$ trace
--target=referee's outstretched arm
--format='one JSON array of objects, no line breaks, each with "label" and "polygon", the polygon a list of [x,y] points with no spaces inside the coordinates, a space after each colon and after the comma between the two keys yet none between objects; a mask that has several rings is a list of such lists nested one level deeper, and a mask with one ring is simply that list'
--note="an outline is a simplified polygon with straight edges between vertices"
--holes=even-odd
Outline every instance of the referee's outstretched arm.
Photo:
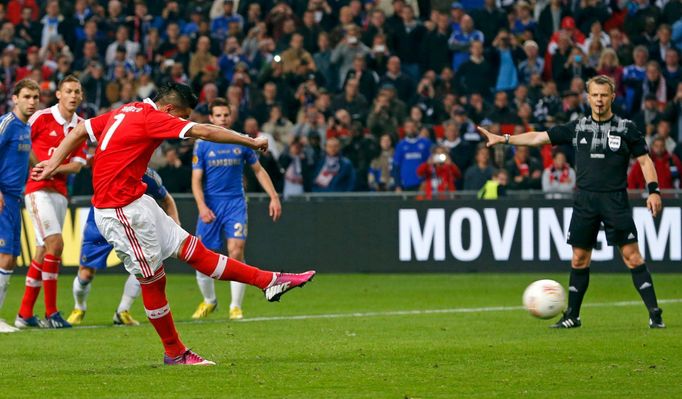
[{"label": "referee's outstretched arm", "polygon": [[502,135],[496,135],[479,126],[477,128],[480,134],[486,138],[488,148],[498,144],[506,144],[536,147],[551,143],[549,135],[546,131],[538,132],[530,132],[512,136],[508,134]]}]

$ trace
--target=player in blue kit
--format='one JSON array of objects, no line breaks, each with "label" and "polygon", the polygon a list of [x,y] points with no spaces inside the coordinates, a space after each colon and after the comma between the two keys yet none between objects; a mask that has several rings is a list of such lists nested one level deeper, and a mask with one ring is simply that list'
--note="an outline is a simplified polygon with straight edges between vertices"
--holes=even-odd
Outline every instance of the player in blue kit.
[{"label": "player in blue kit", "polygon": [[[78,273],[73,282],[73,293],[75,306],[67,320],[72,325],[81,324],[87,309],[87,299],[89,295],[92,281],[97,270],[105,270],[107,266],[106,259],[114,247],[103,238],[95,223],[94,213],[91,207],[84,230],[81,251],[81,265]],[[152,168],[148,168],[142,180],[147,186],[146,194],[150,196],[160,203],[165,212],[180,226],[177,208],[174,200],[163,185],[161,177]],[[117,325],[140,325],[129,312],[134,301],[140,294],[140,283],[132,273],[126,281],[122,298],[113,318],[113,323]]]},{"label": "player in blue kit", "polygon": [[[281,206],[278,195],[269,176],[258,161],[258,155],[252,149],[238,145],[197,141],[194,151],[192,181],[192,191],[197,203],[199,213],[196,234],[210,250],[218,252],[222,246],[223,236],[227,239],[228,257],[244,261],[244,251],[247,234],[247,210],[243,182],[244,165],[249,164],[260,184],[270,197],[269,214],[273,221],[278,220],[281,214]],[[217,303],[213,279],[197,271],[197,282],[204,298],[192,316],[196,319],[205,317],[216,309]],[[231,124],[231,110],[226,100],[218,98],[209,106],[209,118],[211,123],[228,129]],[[231,280],[230,319],[243,319],[242,303],[246,285]]]},{"label": "player in blue kit", "polygon": [[[29,170],[29,158],[31,150],[31,128],[28,124],[28,120],[35,113],[39,103],[40,89],[37,83],[29,79],[24,79],[17,83],[13,90],[12,101],[15,105],[12,111],[0,117],[0,310],[3,304],[11,276],[21,251],[21,209],[22,197]],[[19,330],[0,319],[0,333],[15,332]],[[30,321],[37,327],[41,326],[40,322],[35,318]]]}]

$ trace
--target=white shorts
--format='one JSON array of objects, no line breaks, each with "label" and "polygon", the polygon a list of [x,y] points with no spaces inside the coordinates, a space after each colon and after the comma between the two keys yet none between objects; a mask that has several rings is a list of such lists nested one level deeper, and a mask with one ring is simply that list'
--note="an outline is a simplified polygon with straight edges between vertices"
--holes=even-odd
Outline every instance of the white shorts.
[{"label": "white shorts", "polygon": [[142,197],[121,208],[114,208],[94,209],[95,222],[99,230],[107,241],[113,245],[115,251],[129,273],[149,277],[153,276],[165,259],[176,256],[183,242],[190,234],[176,224],[159,206],[150,196],[144,195]]},{"label": "white shorts", "polygon": [[57,234],[62,234],[62,229],[66,213],[68,202],[67,198],[59,193],[51,191],[39,190],[25,195],[25,205],[30,217],[35,233],[36,241],[36,245],[40,247],[44,246],[44,238]]}]

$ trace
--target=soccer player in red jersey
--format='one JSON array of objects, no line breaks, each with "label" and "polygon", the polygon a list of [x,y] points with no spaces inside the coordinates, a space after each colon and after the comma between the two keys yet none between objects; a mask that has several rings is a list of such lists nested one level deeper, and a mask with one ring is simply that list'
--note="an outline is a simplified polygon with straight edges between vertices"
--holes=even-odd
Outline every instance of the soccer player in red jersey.
[{"label": "soccer player in red jersey", "polygon": [[[82,144],[73,149],[58,167],[55,175],[51,180],[35,181],[29,178],[26,185],[25,204],[34,228],[36,239],[36,252],[27,273],[25,291],[15,324],[19,328],[32,327],[66,328],[72,326],[63,319],[57,307],[57,281],[63,246],[62,229],[68,201],[66,184],[67,174],[78,173],[86,162],[86,143]],[[76,77],[69,75],[59,82],[56,93],[58,103],[51,107],[37,112],[30,118],[32,147],[32,156],[34,163],[48,159],[59,145],[73,130],[82,119],[74,113],[84,98],[80,82]],[[44,289],[45,310],[46,316],[45,323],[40,322],[34,314],[34,306],[42,285]]]},{"label": "soccer player in red jersey", "polygon": [[198,124],[184,120],[196,105],[197,99],[188,86],[170,82],[160,88],[154,101],[147,99],[142,102],[131,103],[80,124],[60,145],[48,161],[36,164],[31,177],[38,181],[49,179],[69,153],[82,144],[88,136],[99,144],[94,159],[93,176],[95,221],[100,232],[114,248],[129,272],[138,276],[141,285],[143,302],[148,317],[160,337],[165,348],[164,363],[168,365],[215,365],[188,349],[181,341],[175,328],[165,292],[166,279],[162,261],[172,255],[186,262],[195,269],[215,279],[237,281],[256,286],[262,289],[268,301],[276,301],[286,292],[311,280],[316,272],[310,271],[301,274],[279,273],[262,270],[208,250],[196,237],[189,234],[168,217],[151,197],[144,195],[147,186],[141,180],[153,152],[164,139],[197,138],[209,141],[240,144],[258,150],[267,150],[267,140],[263,138],[252,138],[218,126],[207,124]]}]

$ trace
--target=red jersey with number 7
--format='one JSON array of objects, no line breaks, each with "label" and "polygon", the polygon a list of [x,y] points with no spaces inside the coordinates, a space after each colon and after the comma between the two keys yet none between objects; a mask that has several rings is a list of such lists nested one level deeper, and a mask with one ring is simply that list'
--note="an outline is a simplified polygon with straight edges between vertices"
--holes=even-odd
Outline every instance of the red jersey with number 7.
[{"label": "red jersey with number 7", "polygon": [[94,195],[91,203],[97,208],[117,208],[124,207],[142,196],[146,190],[146,185],[142,180],[153,152],[166,139],[185,138],[185,135],[195,123],[179,118],[158,110],[156,104],[148,98],[141,102],[135,102],[124,105],[117,109],[85,121],[85,127],[91,140],[98,143],[93,164],[93,181]]}]

